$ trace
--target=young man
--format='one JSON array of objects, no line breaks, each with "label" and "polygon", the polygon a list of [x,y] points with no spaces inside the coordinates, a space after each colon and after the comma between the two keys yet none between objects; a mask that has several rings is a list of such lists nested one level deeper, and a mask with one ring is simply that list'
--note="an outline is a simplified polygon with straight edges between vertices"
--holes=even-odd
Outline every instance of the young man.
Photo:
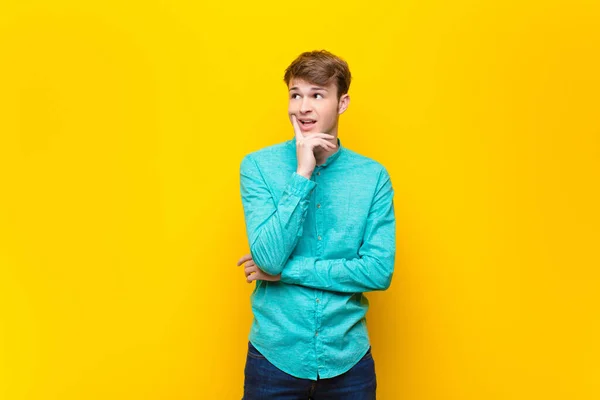
[{"label": "young man", "polygon": [[251,299],[254,320],[250,331],[245,371],[244,400],[267,399],[374,399],[377,385],[365,316],[369,303],[363,292],[387,289],[393,277],[395,255],[395,222],[392,185],[387,171],[381,164],[342,146],[338,134],[338,118],[348,107],[351,75],[346,62],[326,51],[302,53],[286,70],[284,79],[289,91],[288,113],[294,130],[294,138],[246,155],[241,163],[241,193],[250,253],[237,262],[244,265],[247,282],[257,281]]}]

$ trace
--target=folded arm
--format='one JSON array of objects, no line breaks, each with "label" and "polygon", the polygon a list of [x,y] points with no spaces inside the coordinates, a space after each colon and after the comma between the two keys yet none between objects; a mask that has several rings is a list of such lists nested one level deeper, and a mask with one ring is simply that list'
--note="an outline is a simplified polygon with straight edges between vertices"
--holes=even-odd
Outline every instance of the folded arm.
[{"label": "folded arm", "polygon": [[383,169],[378,184],[369,213],[362,244],[358,253],[359,257],[350,259],[327,259],[323,260],[316,257],[307,257],[293,256],[289,258],[281,274],[281,282],[305,286],[323,290],[352,293],[387,289],[390,285],[394,269],[395,255],[395,220],[393,200],[393,189],[388,173]]}]

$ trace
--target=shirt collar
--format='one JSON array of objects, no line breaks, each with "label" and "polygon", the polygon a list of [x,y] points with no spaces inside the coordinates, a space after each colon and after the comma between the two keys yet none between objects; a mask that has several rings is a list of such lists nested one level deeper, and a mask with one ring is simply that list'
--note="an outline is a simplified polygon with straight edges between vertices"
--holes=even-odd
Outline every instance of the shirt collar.
[{"label": "shirt collar", "polygon": [[[329,166],[339,157],[343,150],[342,146],[341,141],[338,136],[337,140],[338,150],[334,153],[329,156],[323,164],[315,166],[317,167],[315,168],[323,168]],[[295,137],[288,141],[288,144],[292,145],[295,149],[296,144],[296,140]]]}]

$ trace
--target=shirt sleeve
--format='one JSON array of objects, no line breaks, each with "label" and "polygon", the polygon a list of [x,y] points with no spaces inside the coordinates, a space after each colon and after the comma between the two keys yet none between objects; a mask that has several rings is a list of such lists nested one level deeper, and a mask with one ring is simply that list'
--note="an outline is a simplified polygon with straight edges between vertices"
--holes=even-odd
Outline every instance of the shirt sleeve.
[{"label": "shirt sleeve", "polygon": [[290,176],[287,185],[277,204],[263,177],[257,164],[251,155],[246,155],[242,161],[240,168],[240,186],[246,226],[246,231],[252,257],[256,265],[267,274],[276,275],[280,273],[302,234],[302,228],[308,211],[310,196],[317,183],[294,172]]},{"label": "shirt sleeve", "polygon": [[353,293],[388,289],[390,285],[394,270],[395,256],[395,221],[392,184],[387,172],[383,169],[369,213],[363,240],[358,253],[359,257],[350,259],[328,259],[322,260],[315,257],[307,257],[293,256],[289,259],[282,272],[281,281],[285,283],[300,285],[322,290]]}]

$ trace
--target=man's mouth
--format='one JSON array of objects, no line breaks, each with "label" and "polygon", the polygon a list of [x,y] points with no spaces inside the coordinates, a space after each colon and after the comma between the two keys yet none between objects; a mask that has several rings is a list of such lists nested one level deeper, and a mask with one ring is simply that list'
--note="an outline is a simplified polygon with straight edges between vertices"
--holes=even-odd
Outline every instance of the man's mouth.
[{"label": "man's mouth", "polygon": [[302,127],[306,128],[310,128],[316,124],[316,120],[310,119],[299,119],[299,123],[300,122]]}]

